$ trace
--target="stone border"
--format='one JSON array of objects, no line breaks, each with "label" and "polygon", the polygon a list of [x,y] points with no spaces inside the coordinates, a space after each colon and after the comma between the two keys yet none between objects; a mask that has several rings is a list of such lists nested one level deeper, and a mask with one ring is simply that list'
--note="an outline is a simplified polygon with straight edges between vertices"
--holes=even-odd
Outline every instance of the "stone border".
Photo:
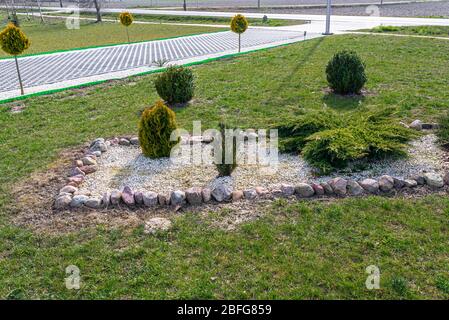
[{"label": "stone border", "polygon": [[[449,172],[443,177],[434,173],[424,173],[404,180],[386,175],[381,176],[378,180],[368,178],[361,181],[349,180],[338,177],[322,183],[301,183],[297,185],[281,184],[279,189],[269,190],[262,186],[245,190],[233,190],[231,186],[224,184],[217,185],[215,189],[194,187],[186,190],[177,190],[165,193],[157,193],[153,191],[134,191],[126,185],[123,190],[114,190],[110,192],[105,192],[102,197],[91,197],[80,194],[75,194],[87,175],[97,171],[97,160],[112,145],[121,145],[126,146],[139,145],[138,137],[127,138],[123,137],[106,140],[102,138],[95,139],[90,145],[88,150],[82,158],[75,160],[65,186],[61,188],[54,203],[54,209],[80,208],[85,207],[94,209],[123,206],[131,208],[140,207],[168,206],[179,207],[185,205],[199,205],[212,202],[220,203],[225,202],[235,202],[243,199],[250,200],[255,200],[259,198],[266,198],[295,197],[302,199],[317,197],[335,197],[358,196],[373,194],[387,194],[394,189],[399,190],[407,188],[414,188],[420,185],[427,185],[435,190],[449,184]],[[409,125],[405,125],[416,130],[437,129],[438,124],[424,124],[419,120],[415,120]],[[191,143],[195,142],[210,143],[213,139],[209,137],[192,137],[183,143]]]}]

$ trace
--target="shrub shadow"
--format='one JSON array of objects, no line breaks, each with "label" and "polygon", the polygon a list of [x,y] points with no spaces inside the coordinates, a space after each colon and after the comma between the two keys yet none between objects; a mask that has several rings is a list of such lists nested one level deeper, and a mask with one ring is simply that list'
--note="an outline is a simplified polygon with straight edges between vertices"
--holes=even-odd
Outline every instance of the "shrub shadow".
[{"label": "shrub shadow", "polygon": [[333,93],[330,89],[326,88],[325,93],[322,98],[323,103],[324,103],[329,107],[337,110],[346,111],[350,111],[355,109],[361,106],[364,101],[366,97],[364,93],[357,95],[341,95]]}]

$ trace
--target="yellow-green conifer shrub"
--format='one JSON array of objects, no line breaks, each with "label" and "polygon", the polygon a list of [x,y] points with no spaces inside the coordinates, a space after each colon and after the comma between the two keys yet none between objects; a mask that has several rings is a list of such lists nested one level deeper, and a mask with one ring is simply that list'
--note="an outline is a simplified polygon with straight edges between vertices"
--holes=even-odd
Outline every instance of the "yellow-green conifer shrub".
[{"label": "yellow-green conifer shrub", "polygon": [[177,129],[176,116],[174,112],[165,105],[162,101],[158,101],[155,105],[144,110],[141,117],[138,128],[139,130],[139,140],[143,153],[147,157],[154,158],[169,157],[171,150],[179,141],[170,141],[170,137],[173,131]]},{"label": "yellow-green conifer shrub", "polygon": [[240,14],[236,14],[231,21],[231,29],[233,32],[238,34],[239,38],[239,53],[241,50],[241,34],[245,32],[248,29],[249,23],[245,16],[244,16]]},{"label": "yellow-green conifer shrub", "polygon": [[0,34],[0,45],[3,51],[7,52],[6,53],[14,56],[15,60],[18,77],[22,96],[24,93],[23,86],[21,77],[20,72],[17,56],[23,53],[30,45],[30,41],[20,28],[16,27],[13,23],[9,23],[5,28]]},{"label": "yellow-green conifer shrub", "polygon": [[124,26],[126,27],[127,35],[128,42],[130,42],[129,37],[128,27],[133,23],[133,16],[128,12],[122,12],[119,16],[120,23]]}]

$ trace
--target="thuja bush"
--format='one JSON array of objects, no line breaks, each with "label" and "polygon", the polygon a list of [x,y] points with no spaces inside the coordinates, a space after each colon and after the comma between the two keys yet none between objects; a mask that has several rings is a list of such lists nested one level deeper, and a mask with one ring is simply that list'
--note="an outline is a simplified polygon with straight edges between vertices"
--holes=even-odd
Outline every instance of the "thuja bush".
[{"label": "thuja bush", "polygon": [[365,65],[359,56],[354,51],[342,51],[335,54],[328,64],[326,68],[327,81],[328,81],[330,87],[335,93],[344,95],[353,94],[359,94],[367,80],[365,72]]},{"label": "thuja bush", "polygon": [[[295,150],[299,150],[306,161],[324,174],[346,167],[352,161],[367,159],[378,159],[386,157],[398,157],[406,155],[407,143],[418,135],[416,131],[406,128],[400,124],[393,110],[383,110],[374,112],[361,111],[338,116],[335,112],[321,112],[322,116],[312,113],[308,116],[304,116],[299,119],[309,119],[310,123],[301,125],[298,121],[299,128],[303,128],[304,134],[296,133],[296,140],[286,138],[290,143],[289,147]],[[284,143],[280,133],[281,140],[280,145]],[[311,119],[317,119],[314,123]]]},{"label": "thuja bush", "polygon": [[[231,139],[226,139],[226,131],[227,127],[224,123],[220,123],[220,144],[219,148],[220,150],[219,155],[221,152],[221,159],[217,159],[215,164],[218,172],[219,177],[231,176],[232,172],[236,169],[237,165],[237,158],[236,160],[237,149],[236,140],[234,136],[232,136],[232,142]],[[232,153],[232,161],[227,161],[226,156],[226,150],[230,150]],[[230,143],[230,145],[226,146],[226,143]]]},{"label": "thuja bush", "polygon": [[179,142],[177,141],[170,141],[170,138],[173,131],[177,129],[176,118],[175,113],[165,105],[162,101],[158,101],[155,105],[144,110],[141,116],[138,127],[139,141],[144,155],[151,158],[158,158],[170,156],[171,149]]},{"label": "thuja bush", "polygon": [[189,102],[193,98],[195,85],[194,82],[194,77],[193,73],[189,68],[185,68],[181,66],[172,66],[167,68],[167,70],[158,76],[155,81],[155,86],[156,90],[161,98],[167,103],[171,105],[178,104],[183,104]]}]

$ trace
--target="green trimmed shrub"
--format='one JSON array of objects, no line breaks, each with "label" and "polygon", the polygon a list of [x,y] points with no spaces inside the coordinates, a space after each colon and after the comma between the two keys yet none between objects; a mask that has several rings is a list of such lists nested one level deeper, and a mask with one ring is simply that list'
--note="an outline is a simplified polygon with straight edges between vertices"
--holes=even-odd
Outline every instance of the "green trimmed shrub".
[{"label": "green trimmed shrub", "polygon": [[155,81],[155,88],[159,95],[164,101],[170,105],[179,104],[184,104],[188,102],[193,98],[195,85],[194,84],[194,77],[193,73],[189,68],[185,68],[181,66],[172,66],[167,68],[167,70],[158,76]]},{"label": "green trimmed shrub", "polygon": [[335,93],[344,95],[353,94],[359,94],[367,80],[365,72],[365,65],[357,54],[352,51],[342,51],[335,54],[328,64],[326,68],[327,81],[328,81],[330,87]]},{"label": "green trimmed shrub", "polygon": [[438,138],[438,143],[442,146],[448,149],[449,145],[449,113],[445,114],[447,115],[442,116],[439,122],[439,127],[436,133],[436,134]]},{"label": "green trimmed shrub", "polygon": [[226,163],[226,145],[225,132],[227,128],[225,124],[224,123],[220,123],[221,147],[220,145],[221,153],[221,163],[215,163],[217,170],[219,174],[218,176],[221,177],[230,176],[237,166],[237,162],[236,158],[237,150],[236,140],[234,136],[233,139],[233,143],[232,147],[233,157],[232,163]]},{"label": "green trimmed shrub", "polygon": [[170,141],[170,138],[173,131],[177,129],[176,116],[174,112],[165,105],[162,101],[158,101],[155,105],[144,110],[139,121],[138,130],[139,140],[143,153],[147,157],[154,158],[169,157],[171,150],[179,141]]}]

